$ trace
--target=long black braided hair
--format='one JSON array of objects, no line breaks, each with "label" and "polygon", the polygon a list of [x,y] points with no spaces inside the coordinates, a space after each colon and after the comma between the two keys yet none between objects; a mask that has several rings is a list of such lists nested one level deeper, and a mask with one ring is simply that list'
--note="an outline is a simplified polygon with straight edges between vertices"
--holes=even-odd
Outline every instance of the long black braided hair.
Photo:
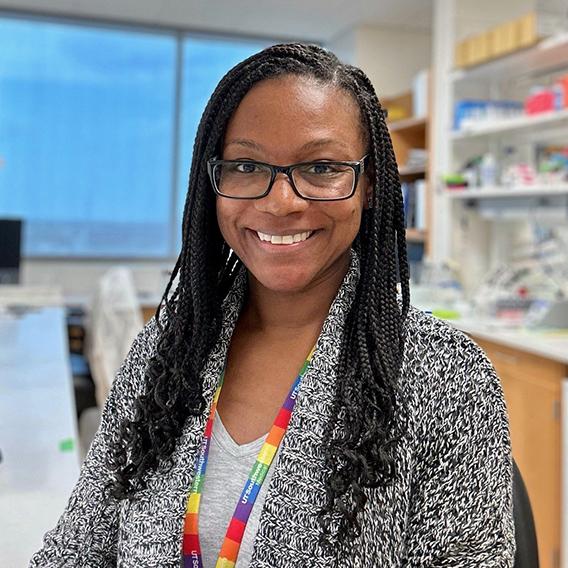
[{"label": "long black braided hair", "polygon": [[[170,458],[187,417],[204,413],[205,404],[200,377],[206,358],[220,333],[221,305],[242,263],[222,239],[216,220],[215,199],[206,170],[206,160],[220,152],[227,123],[242,99],[256,82],[289,74],[307,77],[350,93],[360,109],[360,118],[370,154],[374,185],[372,207],[363,211],[360,229],[354,244],[360,258],[361,274],[341,345],[339,376],[331,416],[342,421],[341,429],[330,424],[324,441],[325,459],[331,473],[326,484],[326,504],[318,516],[326,538],[333,534],[343,540],[359,532],[358,514],[366,503],[365,488],[379,487],[393,480],[394,470],[392,423],[395,411],[395,394],[404,346],[403,323],[409,308],[409,290],[403,206],[397,167],[383,111],[370,81],[360,69],[340,63],[336,56],[319,46],[300,44],[283,44],[270,47],[241,62],[223,77],[207,104],[196,135],[183,220],[182,248],[156,317],[160,332],[155,354],[149,361],[146,372],[146,391],[136,400],[134,419],[124,422],[113,459],[114,479],[113,493],[118,499],[128,498],[144,485],[145,474]],[[402,287],[402,306],[397,299],[397,268]]]}]

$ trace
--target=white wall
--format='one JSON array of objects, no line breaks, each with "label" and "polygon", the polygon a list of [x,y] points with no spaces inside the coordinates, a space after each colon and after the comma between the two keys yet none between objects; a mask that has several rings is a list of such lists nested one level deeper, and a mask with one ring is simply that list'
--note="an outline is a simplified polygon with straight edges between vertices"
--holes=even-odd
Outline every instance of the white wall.
[{"label": "white wall", "polygon": [[413,78],[418,71],[431,66],[432,35],[427,31],[411,30],[401,27],[365,25],[348,30],[337,36],[326,44],[342,61],[358,66],[368,75],[380,98],[394,96],[406,91],[411,88]]},{"label": "white wall", "polygon": [[357,38],[357,57],[356,64],[364,70],[372,82],[380,98],[394,96],[410,89],[415,74],[422,69],[430,67],[431,63],[431,34],[427,32],[421,32],[400,28],[372,26],[364,26],[358,29]]}]

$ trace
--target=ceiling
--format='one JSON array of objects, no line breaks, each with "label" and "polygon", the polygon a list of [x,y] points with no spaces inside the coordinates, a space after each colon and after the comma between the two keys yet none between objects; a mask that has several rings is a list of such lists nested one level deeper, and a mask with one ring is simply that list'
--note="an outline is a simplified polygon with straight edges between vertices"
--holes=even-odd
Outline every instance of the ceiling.
[{"label": "ceiling", "polygon": [[426,31],[430,29],[433,0],[204,0],[0,0],[0,9],[113,21],[126,22],[181,28],[196,31],[210,31],[224,33],[326,42],[355,26],[363,24],[393,26]]}]

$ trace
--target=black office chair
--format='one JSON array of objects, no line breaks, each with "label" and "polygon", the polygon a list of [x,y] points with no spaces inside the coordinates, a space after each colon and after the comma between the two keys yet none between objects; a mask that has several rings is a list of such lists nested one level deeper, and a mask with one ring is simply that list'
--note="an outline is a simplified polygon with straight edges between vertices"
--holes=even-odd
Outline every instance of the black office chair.
[{"label": "black office chair", "polygon": [[528,494],[524,483],[517,465],[513,459],[513,508],[515,532],[516,550],[514,568],[539,568],[538,551],[535,527],[532,511]]}]

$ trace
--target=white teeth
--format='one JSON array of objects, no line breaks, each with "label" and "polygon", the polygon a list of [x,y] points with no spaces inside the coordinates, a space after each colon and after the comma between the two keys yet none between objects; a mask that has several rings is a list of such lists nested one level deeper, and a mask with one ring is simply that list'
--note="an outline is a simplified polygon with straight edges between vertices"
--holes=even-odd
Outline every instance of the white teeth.
[{"label": "white teeth", "polygon": [[271,244],[286,245],[304,241],[311,235],[313,231],[309,231],[295,234],[291,235],[273,235],[267,234],[257,231],[258,236],[261,241],[271,242]]}]

